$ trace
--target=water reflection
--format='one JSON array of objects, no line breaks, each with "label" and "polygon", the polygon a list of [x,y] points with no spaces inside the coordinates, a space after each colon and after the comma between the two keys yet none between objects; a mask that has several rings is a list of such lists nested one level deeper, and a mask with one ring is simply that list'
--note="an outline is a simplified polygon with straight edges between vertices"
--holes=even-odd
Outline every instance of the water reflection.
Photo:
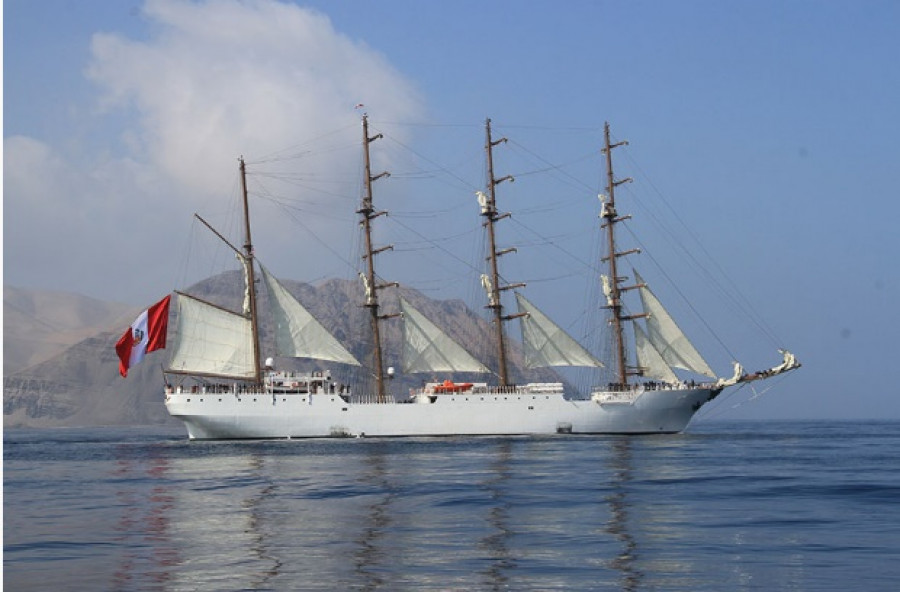
[{"label": "water reflection", "polygon": [[608,567],[620,573],[621,589],[626,592],[633,592],[639,589],[644,574],[637,568],[638,544],[631,530],[629,516],[630,504],[628,496],[629,485],[632,480],[632,438],[619,438],[614,441],[607,465],[611,475],[610,484],[611,492],[605,499],[609,506],[610,518],[605,526],[605,531],[614,537],[622,546],[618,554],[607,562]]},{"label": "water reflection", "polygon": [[[114,450],[115,459],[110,476],[110,482],[117,484],[114,495],[117,507],[122,509],[113,528],[113,539],[123,551],[118,558],[111,577],[113,589],[122,589],[141,582],[146,578],[155,584],[164,586],[171,579],[171,568],[179,563],[179,553],[170,540],[170,512],[174,505],[174,499],[163,481],[169,466],[169,459],[159,446],[150,446],[136,454],[133,446],[117,445]],[[146,483],[152,483],[149,492],[145,491]]]},{"label": "water reflection", "polygon": [[[147,581],[164,590],[269,589],[301,589],[315,590],[448,589],[509,590],[528,580],[556,588],[566,581],[564,574],[533,570],[540,564],[571,567],[572,540],[586,540],[589,514],[602,509],[594,536],[595,549],[613,549],[600,564],[618,577],[616,587],[626,592],[639,591],[645,581],[635,529],[633,438],[603,441],[605,470],[592,470],[584,481],[566,467],[564,442],[523,442],[504,438],[474,446],[461,443],[423,443],[393,440],[331,443],[257,443],[253,446],[193,444],[167,451],[148,448],[147,458],[139,461],[126,454],[116,463],[117,481],[144,480],[141,487],[124,487],[117,495],[123,511],[118,520],[124,549],[110,587],[121,590]],[[581,486],[606,490],[601,506],[587,497],[564,503],[565,496]],[[547,504],[543,495],[555,495],[560,503]]]},{"label": "water reflection", "polygon": [[166,472],[158,477],[159,486],[166,489],[173,502],[169,510],[169,526],[161,543],[178,549],[180,557],[164,587],[169,590],[270,589],[275,578],[280,575],[283,562],[273,547],[272,531],[279,528],[270,506],[278,491],[278,485],[272,477],[274,459],[268,456],[265,449],[245,450],[230,444],[187,444],[169,451],[173,456]]},{"label": "water reflection", "polygon": [[[278,487],[267,473],[266,461],[267,457],[257,451],[251,455],[248,468],[250,473],[259,483],[258,491],[251,490],[242,502],[241,507],[247,515],[247,524],[249,539],[249,551],[261,566],[256,569],[251,580],[251,589],[267,589],[270,581],[280,574],[283,562],[273,551],[270,547],[271,541],[267,533],[268,524],[264,506],[265,502],[276,497],[278,491]],[[279,528],[276,523],[272,528]]]},{"label": "water reflection", "polygon": [[[123,458],[118,469],[127,475],[142,470],[152,489],[146,513],[137,516],[139,495],[133,489],[121,492],[121,530],[143,538],[152,558],[141,557],[138,551],[124,554],[112,583],[117,590],[149,581],[166,590],[267,589],[333,590],[446,589],[509,590],[528,582],[556,589],[591,562],[587,557],[577,560],[579,546],[590,542],[608,578],[615,573],[617,588],[627,592],[640,590],[648,576],[642,570],[635,512],[643,514],[642,505],[635,506],[633,457],[635,441],[629,438],[603,440],[603,466],[572,473],[569,441],[537,442],[500,438],[475,444],[468,442],[364,441],[255,443],[251,445],[194,443],[149,456],[149,468],[137,469],[134,460]],[[602,500],[578,492],[607,491]],[[538,568],[556,564],[562,571]]]},{"label": "water reflection", "polygon": [[33,431],[4,446],[4,589],[212,591],[254,589],[285,590],[651,590],[822,589],[838,587],[888,589],[899,577],[889,560],[898,548],[887,525],[896,514],[897,476],[886,469],[897,447],[896,425],[879,441],[836,442],[832,429],[813,435],[784,453],[755,425],[735,434],[731,428],[679,437],[415,440],[219,443],[189,443],[155,434],[143,438],[128,431]]},{"label": "water reflection", "polygon": [[368,444],[367,467],[359,480],[371,492],[376,501],[366,506],[364,519],[360,533],[356,540],[357,550],[354,555],[354,572],[358,577],[360,589],[366,591],[378,589],[384,584],[384,578],[379,572],[378,566],[386,559],[386,553],[382,545],[386,536],[386,532],[393,522],[392,505],[396,494],[388,478],[386,442],[373,442]]},{"label": "water reflection", "polygon": [[488,566],[483,572],[489,590],[496,590],[508,589],[508,572],[516,567],[516,561],[510,551],[509,542],[512,531],[510,527],[510,502],[507,488],[510,477],[510,465],[512,454],[512,441],[508,439],[498,440],[496,456],[489,464],[484,479],[478,486],[487,492],[491,501],[486,520],[491,532],[480,540],[478,546],[487,553]]}]

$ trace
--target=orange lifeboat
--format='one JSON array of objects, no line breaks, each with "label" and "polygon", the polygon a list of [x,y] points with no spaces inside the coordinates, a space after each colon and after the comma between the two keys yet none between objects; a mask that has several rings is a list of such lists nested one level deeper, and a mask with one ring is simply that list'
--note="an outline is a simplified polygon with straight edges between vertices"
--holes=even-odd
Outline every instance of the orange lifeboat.
[{"label": "orange lifeboat", "polygon": [[449,380],[444,380],[442,384],[437,385],[433,388],[435,393],[454,393],[465,392],[472,388],[473,383],[455,383]]}]

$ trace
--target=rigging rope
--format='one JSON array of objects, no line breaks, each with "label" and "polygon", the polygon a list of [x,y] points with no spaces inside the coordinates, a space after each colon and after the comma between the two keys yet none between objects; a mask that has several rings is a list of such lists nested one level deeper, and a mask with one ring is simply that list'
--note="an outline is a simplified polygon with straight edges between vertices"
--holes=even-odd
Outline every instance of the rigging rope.
[{"label": "rigging rope", "polygon": [[[784,344],[772,328],[763,318],[744,295],[737,285],[700,241],[695,232],[691,230],[665,196],[652,181],[647,173],[642,170],[626,148],[624,152],[630,163],[642,176],[661,202],[667,208],[669,215],[681,226],[681,232],[676,233],[665,225],[649,210],[644,209],[654,221],[681,250],[688,257],[703,271],[707,278],[719,291],[722,297],[732,303],[748,320],[754,324],[767,339],[776,347],[780,347]],[[698,260],[694,251],[686,247],[680,239],[683,235],[692,239],[695,246],[729,286],[722,285],[704,264]],[[640,199],[634,201],[640,204]]]}]

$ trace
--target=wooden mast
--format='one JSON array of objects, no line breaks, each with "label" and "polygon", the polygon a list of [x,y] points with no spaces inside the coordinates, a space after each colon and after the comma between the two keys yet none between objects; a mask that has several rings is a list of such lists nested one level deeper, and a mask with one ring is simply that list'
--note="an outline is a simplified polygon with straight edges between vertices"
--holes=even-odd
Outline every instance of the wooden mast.
[{"label": "wooden mast", "polygon": [[371,220],[387,213],[386,211],[375,211],[373,204],[372,182],[389,175],[388,171],[372,176],[371,169],[369,144],[382,137],[380,133],[372,137],[369,136],[367,114],[362,116],[365,177],[364,182],[364,194],[362,204],[357,213],[361,215],[361,224],[364,230],[365,252],[362,257],[366,263],[366,273],[361,275],[365,285],[366,299],[364,304],[370,311],[374,353],[374,365],[377,401],[381,403],[386,401],[386,391],[384,381],[383,355],[380,331],[380,320],[398,315],[379,315],[378,290],[386,287],[399,285],[395,283],[377,284],[374,263],[374,255],[393,248],[392,245],[379,248],[373,248],[371,225]]},{"label": "wooden mast", "polygon": [[249,305],[249,313],[251,325],[253,354],[254,381],[257,385],[262,382],[261,375],[259,334],[257,310],[257,304],[253,261],[254,257],[251,235],[245,161],[241,156],[239,162],[241,181],[245,234],[243,260],[246,276]]},{"label": "wooden mast", "polygon": [[492,140],[491,121],[488,117],[486,121],[486,140],[485,147],[487,163],[487,185],[488,193],[482,204],[482,215],[486,219],[483,225],[487,227],[489,243],[490,284],[488,288],[488,308],[492,309],[494,318],[498,351],[498,374],[500,386],[510,386],[505,337],[503,326],[504,322],[524,315],[521,314],[504,315],[500,295],[502,291],[522,287],[526,284],[522,283],[501,286],[498,268],[498,257],[511,252],[515,252],[516,248],[509,248],[497,251],[494,223],[504,218],[509,217],[509,213],[499,214],[496,207],[496,186],[505,181],[515,181],[511,174],[498,179],[494,177],[492,148],[507,141],[506,137],[496,140]]},{"label": "wooden mast", "polygon": [[633,179],[627,178],[619,181],[615,181],[612,164],[612,149],[627,144],[627,140],[611,145],[609,124],[607,121],[604,128],[605,144],[602,150],[606,157],[607,173],[607,199],[604,203],[600,216],[604,219],[603,227],[607,229],[607,246],[608,256],[604,258],[609,264],[610,281],[609,292],[609,307],[612,311],[612,322],[615,341],[615,358],[618,384],[625,385],[628,381],[628,376],[623,329],[623,321],[632,320],[636,316],[627,316],[622,314],[623,309],[621,297],[621,293],[628,288],[621,288],[620,283],[626,279],[618,275],[617,258],[638,251],[632,250],[620,253],[616,252],[614,232],[615,224],[630,217],[618,217],[615,206],[615,187]]}]

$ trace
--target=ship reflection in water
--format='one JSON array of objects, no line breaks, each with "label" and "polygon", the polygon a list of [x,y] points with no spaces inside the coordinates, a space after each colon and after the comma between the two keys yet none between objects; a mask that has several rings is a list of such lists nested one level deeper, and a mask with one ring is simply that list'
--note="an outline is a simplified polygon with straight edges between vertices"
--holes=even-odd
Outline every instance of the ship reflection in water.
[{"label": "ship reflection in water", "polygon": [[508,590],[508,573],[516,568],[516,561],[509,546],[512,533],[510,522],[511,501],[508,490],[511,473],[512,447],[512,440],[499,440],[496,446],[496,456],[489,464],[484,480],[480,485],[489,499],[486,520],[489,531],[479,540],[479,548],[483,550],[488,563],[484,570],[485,588],[491,590]]},{"label": "ship reflection in water", "polygon": [[[153,584],[165,589],[169,581],[171,570],[181,562],[176,546],[172,542],[170,531],[170,519],[176,500],[164,479],[170,468],[170,460],[161,447],[153,446],[146,449],[146,454],[132,454],[133,448],[126,445],[116,445],[113,453],[115,458],[109,478],[110,482],[122,484],[115,488],[113,507],[121,509],[112,528],[114,541],[120,552],[118,560],[108,567],[112,569],[112,589],[121,590],[140,586],[141,574],[152,574]],[[143,487],[135,487],[136,482],[149,484],[149,491]],[[64,582],[60,588],[68,588]],[[95,528],[98,522],[92,524]],[[95,570],[102,573],[102,569]]]},{"label": "ship reflection in water", "polygon": [[621,543],[621,550],[607,562],[609,567],[621,573],[621,590],[628,592],[639,590],[642,575],[636,566],[638,555],[638,545],[630,529],[628,486],[632,478],[631,453],[631,439],[622,438],[613,442],[611,452],[607,464],[610,474],[610,492],[604,500],[608,503],[610,517],[605,530]]},{"label": "ship reflection in water", "polygon": [[383,574],[391,563],[391,556],[386,551],[389,533],[393,523],[393,505],[398,491],[390,480],[389,461],[389,452],[385,450],[385,442],[376,441],[369,445],[367,452],[368,460],[368,468],[360,475],[359,482],[362,487],[370,490],[370,503],[363,505],[359,532],[355,540],[356,549],[353,555],[353,573],[357,576],[359,589],[372,590],[381,588],[385,582]]},{"label": "ship reflection in water", "polygon": [[[502,590],[516,588],[524,581],[541,582],[551,588],[572,580],[552,566],[568,554],[565,532],[576,533],[587,525],[578,523],[578,499],[560,504],[546,497],[541,484],[557,482],[546,469],[562,461],[552,440],[486,439],[470,440],[396,440],[288,442],[197,442],[153,449],[148,459],[119,458],[111,476],[125,485],[116,494],[118,508],[117,539],[123,549],[110,576],[112,589],[124,589],[144,581],[166,590],[275,589],[333,590],[420,589]],[[614,517],[608,528],[613,537],[627,542],[621,492],[607,498]],[[150,489],[146,498],[133,486],[135,478],[145,481]],[[629,573],[628,557],[613,560],[624,575]],[[520,472],[533,461],[541,465],[533,472]],[[563,535],[556,548],[549,539]],[[615,465],[617,476],[628,470]]]},{"label": "ship reflection in water", "polygon": [[[866,589],[889,589],[897,571],[887,559],[897,544],[882,527],[895,508],[896,477],[882,463],[896,447],[895,425],[829,426],[786,437],[774,429],[760,435],[756,424],[742,432],[732,426],[676,436],[604,437],[377,439],[234,442],[185,442],[182,438],[118,431],[39,431],[4,434],[4,589],[125,590],[616,590],[829,589],[858,578]],[[828,472],[826,459],[837,464],[855,430],[868,430],[853,459]],[[853,470],[871,479],[867,488],[852,488]],[[849,543],[868,550],[865,555],[843,551]],[[849,563],[824,561],[835,553]]]},{"label": "ship reflection in water", "polygon": [[[242,442],[195,442],[183,445],[184,450],[154,468],[156,480],[152,543],[160,561],[148,569],[162,589],[181,590],[249,589],[360,590],[395,589],[459,590],[557,589],[578,582],[595,584],[598,576],[622,590],[640,590],[639,552],[629,513],[628,484],[632,477],[630,440],[593,438],[370,440]],[[564,452],[574,444],[597,457],[590,471],[567,471]],[[125,556],[112,585],[120,588],[135,565]]]}]

